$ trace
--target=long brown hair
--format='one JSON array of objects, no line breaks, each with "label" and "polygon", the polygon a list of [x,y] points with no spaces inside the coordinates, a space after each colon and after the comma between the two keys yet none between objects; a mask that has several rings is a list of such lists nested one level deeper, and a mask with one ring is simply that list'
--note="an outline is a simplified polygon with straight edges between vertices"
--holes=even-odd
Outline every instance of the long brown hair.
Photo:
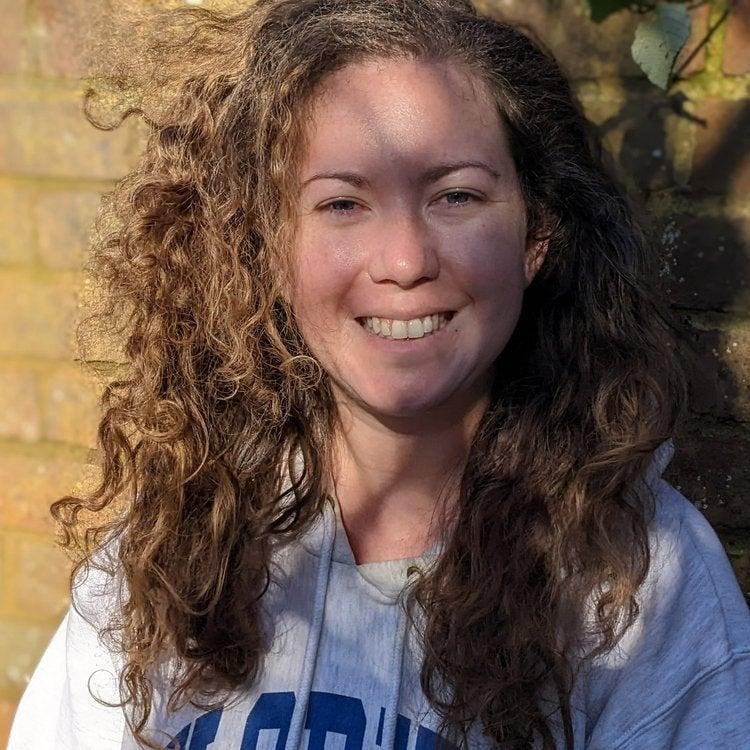
[{"label": "long brown hair", "polygon": [[[416,578],[408,594],[424,616],[422,687],[448,733],[461,738],[475,720],[497,744],[526,745],[535,737],[553,746],[547,711],[539,700],[545,685],[554,685],[571,745],[570,695],[575,673],[574,650],[582,660],[609,650],[638,614],[635,594],[650,565],[646,532],[654,501],[642,479],[655,449],[672,435],[687,394],[674,343],[677,326],[661,296],[654,248],[624,194],[602,162],[600,147],[553,56],[527,31],[480,15],[464,0],[259,0],[236,14],[186,7],[155,23],[146,55],[112,70],[86,95],[88,117],[98,128],[112,128],[134,115],[147,125],[147,142],[140,163],[103,201],[89,266],[103,297],[85,327],[116,332],[123,344],[128,371],[105,386],[98,434],[102,482],[84,497],[65,496],[51,506],[69,547],[80,555],[73,577],[92,564],[105,539],[118,540],[114,570],[124,575],[128,596],[109,621],[108,632],[124,658],[119,687],[131,728],[146,747],[160,747],[145,735],[154,687],[148,673],[163,652],[179,658],[170,706],[196,695],[233,690],[259,674],[268,645],[259,602],[268,584],[274,543],[296,540],[323,509],[326,462],[330,453],[336,410],[327,377],[306,347],[284,295],[288,241],[305,114],[323,77],[365,57],[401,55],[462,63],[488,84],[505,124],[528,212],[529,235],[549,237],[547,258],[526,293],[518,326],[498,361],[491,401],[473,439],[447,544],[434,567]],[[93,104],[103,87],[126,94],[115,122],[109,122]],[[585,651],[580,651],[583,603],[593,590],[598,592]],[[570,621],[569,636],[561,637],[560,623]]]}]

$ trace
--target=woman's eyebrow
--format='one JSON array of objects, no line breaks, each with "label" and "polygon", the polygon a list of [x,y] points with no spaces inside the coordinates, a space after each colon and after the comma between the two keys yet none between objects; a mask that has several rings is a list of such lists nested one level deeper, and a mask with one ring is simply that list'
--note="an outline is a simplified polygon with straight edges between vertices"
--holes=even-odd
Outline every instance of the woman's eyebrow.
[{"label": "woman's eyebrow", "polygon": [[[501,175],[492,167],[485,162],[472,160],[439,164],[425,171],[420,178],[420,183],[428,183],[433,182],[457,170],[470,167],[479,168],[487,172],[496,180]],[[327,172],[317,173],[308,178],[301,185],[302,189],[315,180],[324,179],[335,179],[352,184],[356,187],[370,187],[369,181],[360,173],[345,171],[343,172]]]},{"label": "woman's eyebrow", "polygon": [[497,179],[501,176],[495,169],[485,162],[471,160],[469,161],[460,161],[441,164],[435,166],[426,171],[422,176],[422,182],[426,183],[433,182],[452,172],[460,169],[472,167],[481,169],[489,173],[493,178]]},{"label": "woman's eyebrow", "polygon": [[315,174],[303,182],[301,187],[304,188],[310,183],[316,180],[323,179],[337,179],[351,184],[357,187],[369,187],[369,181],[363,176],[354,172],[325,172]]}]

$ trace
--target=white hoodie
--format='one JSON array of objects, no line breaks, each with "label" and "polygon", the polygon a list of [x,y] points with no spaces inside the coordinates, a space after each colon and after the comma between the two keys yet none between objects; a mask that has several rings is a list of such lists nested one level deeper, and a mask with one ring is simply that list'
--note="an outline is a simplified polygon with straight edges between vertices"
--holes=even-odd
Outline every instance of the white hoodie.
[{"label": "white hoodie", "polygon": [[[424,697],[419,682],[420,660],[417,644],[399,600],[409,565],[427,566],[440,552],[437,544],[421,557],[355,565],[336,500],[298,544],[279,550],[275,578],[262,600],[274,629],[274,641],[259,679],[236,693],[221,709],[206,711],[189,704],[173,714],[167,711],[169,662],[157,669],[150,735],[168,747],[189,750],[439,750],[453,747],[437,736],[438,719]],[[720,542],[700,512],[660,476],[675,451],[668,440],[656,452],[647,476],[657,495],[657,514],[650,531],[653,563],[639,595],[642,615],[614,651],[589,666],[573,694],[575,750],[693,750],[750,748],[750,614]],[[112,585],[94,570],[74,593],[85,619],[71,608],[46,651],[22,699],[11,732],[9,750],[133,750],[138,747],[127,729],[122,709],[103,707],[89,696],[87,682],[99,696],[115,701],[118,658],[101,645],[94,625],[116,600]],[[470,747],[484,750],[493,747],[477,725],[470,736]],[[564,746],[556,723],[558,748]]]}]

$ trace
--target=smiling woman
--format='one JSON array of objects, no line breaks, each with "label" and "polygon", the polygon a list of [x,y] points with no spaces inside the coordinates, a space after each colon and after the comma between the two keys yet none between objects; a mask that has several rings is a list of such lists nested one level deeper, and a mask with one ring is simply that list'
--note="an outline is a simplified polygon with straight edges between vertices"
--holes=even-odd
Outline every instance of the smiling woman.
[{"label": "smiling woman", "polygon": [[677,331],[656,284],[657,260],[626,199],[604,167],[579,106],[552,56],[518,28],[482,16],[463,0],[259,0],[234,16],[191,7],[157,22],[148,56],[109,78],[150,130],[143,160],[104,202],[91,265],[104,296],[93,323],[122,333],[131,372],[106,387],[99,432],[103,481],[89,496],[60,498],[51,508],[80,562],[73,573],[73,604],[23,695],[9,749],[222,748],[438,750],[451,747],[635,750],[741,747],[750,733],[750,616],[723,550],[702,515],[661,476],[675,449],[671,438],[685,401],[685,380],[674,351]]},{"label": "smiling woman", "polygon": [[[487,85],[456,62],[393,58],[355,63],[331,74],[322,85],[303,136],[305,144],[293,255],[292,297],[301,334],[330,379],[339,411],[352,418],[365,413],[376,423],[388,417],[391,430],[422,436],[423,446],[409,458],[410,472],[419,475],[436,462],[457,459],[463,436],[446,456],[441,440],[431,440],[431,433],[469,435],[486,408],[494,360],[502,352],[518,321],[524,291],[543,262],[547,242],[527,242],[525,206],[503,125]],[[389,516],[394,530],[405,528],[410,509],[395,492],[378,502],[378,512]],[[369,433],[362,445],[380,472],[394,463],[386,442]],[[439,335],[424,338],[424,317]],[[378,325],[377,338],[367,334]]]}]

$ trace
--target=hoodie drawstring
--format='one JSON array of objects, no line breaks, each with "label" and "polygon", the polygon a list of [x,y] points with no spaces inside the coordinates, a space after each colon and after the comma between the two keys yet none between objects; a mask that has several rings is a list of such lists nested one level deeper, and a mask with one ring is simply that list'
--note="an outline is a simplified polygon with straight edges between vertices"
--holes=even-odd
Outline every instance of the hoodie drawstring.
[{"label": "hoodie drawstring", "polygon": [[407,620],[406,613],[397,601],[398,621],[396,635],[392,652],[389,673],[392,677],[385,714],[383,730],[383,738],[381,747],[385,750],[392,750],[394,746],[397,724],[398,708],[402,675],[402,664],[407,628]]},{"label": "hoodie drawstring", "polygon": [[313,679],[318,646],[323,625],[326,596],[335,538],[335,519],[326,504],[323,514],[323,531],[314,600],[313,613],[304,654],[302,674],[297,689],[297,697],[291,721],[287,747],[295,750],[299,747]]}]

